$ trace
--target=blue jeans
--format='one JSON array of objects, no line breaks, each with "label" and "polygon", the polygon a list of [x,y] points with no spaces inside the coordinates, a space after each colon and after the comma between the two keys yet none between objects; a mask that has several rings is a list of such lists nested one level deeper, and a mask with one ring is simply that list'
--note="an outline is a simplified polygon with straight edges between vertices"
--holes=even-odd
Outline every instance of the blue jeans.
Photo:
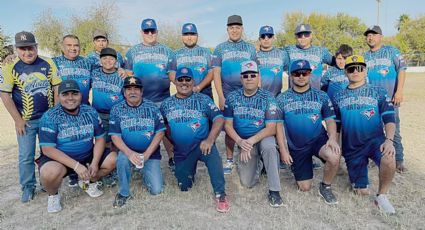
[{"label": "blue jeans", "polygon": [[[147,188],[151,195],[155,195],[160,194],[163,190],[163,179],[160,164],[160,160],[154,159],[149,159],[144,162],[144,166],[142,170],[143,176],[143,180],[144,184]],[[119,193],[123,196],[127,197],[131,195],[130,190],[130,186],[132,171],[132,167],[135,167],[128,158],[123,152],[119,151],[118,156],[116,162],[117,173],[119,182]]]},{"label": "blue jeans", "polygon": [[214,193],[217,195],[221,195],[225,193],[225,182],[223,170],[222,160],[217,149],[214,144],[211,149],[211,153],[207,155],[202,154],[201,150],[198,145],[192,152],[188,154],[186,159],[182,161],[175,162],[175,175],[177,179],[181,191],[188,191],[188,189],[192,187],[194,180],[198,160],[199,160],[205,163],[207,167]]},{"label": "blue jeans", "polygon": [[396,153],[396,161],[399,162],[403,162],[404,160],[404,152],[403,154],[404,149],[402,143],[402,138],[400,134],[400,122],[399,111],[399,107],[396,107],[395,110],[395,128],[394,145]]},{"label": "blue jeans", "polygon": [[27,187],[34,187],[36,183],[35,170],[35,164],[34,160],[35,158],[36,142],[36,138],[38,134],[39,130],[39,119],[31,120],[26,122],[30,127],[26,126],[26,134],[21,136],[22,135],[17,135],[17,139],[19,151],[19,157],[18,155],[19,163],[19,171],[20,183],[23,189]]}]

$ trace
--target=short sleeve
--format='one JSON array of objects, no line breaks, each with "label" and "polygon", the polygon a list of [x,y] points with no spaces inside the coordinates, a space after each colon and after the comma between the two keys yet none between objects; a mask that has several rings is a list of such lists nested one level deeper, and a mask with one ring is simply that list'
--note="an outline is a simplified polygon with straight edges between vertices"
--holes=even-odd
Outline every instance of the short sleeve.
[{"label": "short sleeve", "polygon": [[380,89],[379,100],[378,102],[380,114],[381,114],[382,120],[385,123],[383,124],[392,123],[390,122],[394,123],[395,121],[395,115],[393,103],[392,104],[391,98],[389,98],[387,93],[385,89],[381,88],[383,89]]},{"label": "short sleeve", "polygon": [[39,145],[42,146],[50,146],[55,147],[57,142],[57,138],[58,132],[57,126],[54,122],[50,117],[48,112],[46,112],[42,117],[40,121],[39,130],[39,137],[40,141]]},{"label": "short sleeve", "polygon": [[323,48],[323,52],[322,63],[324,63],[330,65],[332,64],[333,55],[331,54],[327,48],[321,47]]},{"label": "short sleeve", "polygon": [[61,82],[62,81],[60,76],[59,76],[57,67],[55,63],[54,63],[52,59],[48,59],[48,63],[50,64],[50,70],[48,74],[49,74],[48,79],[51,79],[50,82],[51,85],[54,86],[59,85]]},{"label": "short sleeve", "polygon": [[155,116],[155,133],[162,132],[160,131],[165,131],[166,129],[164,120],[162,115],[159,109],[157,107],[154,112]]},{"label": "short sleeve", "polygon": [[94,129],[94,134],[95,138],[99,138],[104,136],[105,134],[105,132],[103,128],[102,121],[97,112],[95,109],[92,109],[92,118]]},{"label": "short sleeve", "polygon": [[281,117],[281,114],[280,109],[278,109],[277,103],[275,99],[274,98],[270,96],[267,101],[267,108],[265,114],[265,122],[276,122],[280,121]]},{"label": "short sleeve", "polygon": [[224,112],[223,113],[226,120],[232,120],[233,118],[233,108],[232,97],[229,97],[225,102],[224,108]]},{"label": "short sleeve", "polygon": [[120,123],[121,123],[120,118],[117,113],[117,109],[116,108],[112,108],[109,119],[109,135],[114,136],[121,136],[122,132],[121,130]]},{"label": "short sleeve", "polygon": [[222,63],[222,56],[221,52],[220,47],[217,47],[214,51],[212,58],[212,65],[213,69],[215,67],[221,67]]},{"label": "short sleeve", "polygon": [[14,82],[13,78],[12,71],[14,64],[15,63],[11,64],[7,64],[3,67],[1,72],[0,75],[0,91],[6,92],[8,93],[12,92],[14,86]]},{"label": "short sleeve", "polygon": [[209,120],[213,121],[213,122],[218,118],[223,117],[223,116],[220,110],[213,101],[212,99],[208,98],[204,99],[206,100],[207,107],[206,109]]},{"label": "short sleeve", "polygon": [[322,99],[322,107],[321,111],[323,119],[323,120],[334,119],[335,117],[335,113],[334,108],[332,102],[327,94],[323,94]]}]

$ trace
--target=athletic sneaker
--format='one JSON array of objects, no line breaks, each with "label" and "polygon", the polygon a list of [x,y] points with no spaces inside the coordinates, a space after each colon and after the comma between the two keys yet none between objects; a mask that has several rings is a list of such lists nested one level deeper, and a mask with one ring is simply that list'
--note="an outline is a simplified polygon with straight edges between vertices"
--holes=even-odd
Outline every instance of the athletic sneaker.
[{"label": "athletic sneaker", "polygon": [[47,209],[48,213],[53,213],[61,211],[62,209],[60,202],[60,195],[58,194],[54,195],[49,195],[48,198],[48,205]]},{"label": "athletic sneaker", "polygon": [[224,163],[223,168],[224,174],[231,174],[234,164],[234,163],[233,159],[227,159],[225,165]]},{"label": "athletic sneaker", "polygon": [[280,195],[279,191],[269,191],[268,198],[269,203],[271,207],[279,207],[283,206],[283,201]]},{"label": "athletic sneaker", "polygon": [[[97,182],[93,182],[95,183],[90,183],[85,191],[89,196],[93,198],[98,197],[102,195],[103,195],[103,191],[99,190],[98,186],[99,186]],[[83,190],[83,181],[80,180],[78,183],[81,189],[82,188]]]},{"label": "athletic sneaker", "polygon": [[318,160],[314,158],[313,159],[313,169],[316,170],[323,168],[322,167],[322,166],[319,160]]},{"label": "athletic sneaker", "polygon": [[404,166],[404,162],[402,161],[396,161],[396,171],[399,173],[404,173],[408,171],[406,167]]},{"label": "athletic sneaker", "polygon": [[68,187],[77,187],[78,185],[78,175],[73,173],[74,174],[70,174],[68,177]]},{"label": "athletic sneaker", "polygon": [[378,194],[374,202],[377,207],[381,210],[385,212],[383,213],[390,214],[395,214],[395,210],[391,203],[390,202],[385,194]]},{"label": "athletic sneaker", "polygon": [[115,176],[113,172],[111,172],[111,173],[103,177],[102,180],[103,185],[105,185],[107,187],[112,187],[116,185],[117,183],[116,177]]},{"label": "athletic sneaker", "polygon": [[175,163],[173,157],[170,157],[168,162],[168,166],[173,173],[175,170]]},{"label": "athletic sneaker", "polygon": [[320,183],[319,188],[319,195],[324,198],[325,203],[330,205],[337,204],[338,204],[338,202],[332,191],[331,186],[332,185],[327,185],[323,183]]},{"label": "athletic sneaker", "polygon": [[224,194],[223,194],[218,197],[216,197],[216,210],[221,213],[225,213],[229,211],[230,209],[230,202],[228,200],[226,195]]},{"label": "athletic sneaker", "polygon": [[288,165],[281,161],[280,160],[279,168],[283,170],[286,169],[290,168],[288,166]]},{"label": "athletic sneaker", "polygon": [[116,209],[116,207],[120,208],[120,207],[124,206],[127,200],[130,199],[131,196],[126,197],[121,195],[120,193],[117,193],[115,197],[115,199],[113,203],[113,207],[115,207]]},{"label": "athletic sneaker", "polygon": [[35,186],[25,186],[23,189],[21,198],[21,202],[24,203],[29,202],[29,201],[34,199],[35,193]]}]

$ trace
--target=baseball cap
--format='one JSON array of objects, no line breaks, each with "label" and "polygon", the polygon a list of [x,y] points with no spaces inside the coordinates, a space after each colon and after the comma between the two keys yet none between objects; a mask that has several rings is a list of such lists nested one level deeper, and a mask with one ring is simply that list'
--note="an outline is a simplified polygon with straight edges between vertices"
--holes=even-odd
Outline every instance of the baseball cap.
[{"label": "baseball cap", "polygon": [[190,68],[185,67],[181,67],[177,69],[176,75],[176,79],[178,79],[182,77],[188,77],[193,78],[193,74]]},{"label": "baseball cap", "polygon": [[364,57],[360,55],[353,55],[346,58],[345,66],[344,68],[346,69],[351,66],[356,65],[361,65],[366,67],[366,65]]},{"label": "baseball cap", "polygon": [[73,91],[80,92],[80,88],[78,84],[75,80],[72,80],[68,79],[70,80],[65,80],[60,83],[58,90],[59,94],[61,94],[69,91]]},{"label": "baseball cap", "polygon": [[197,28],[195,24],[191,23],[187,23],[183,25],[182,28],[182,34],[190,33],[195,34],[197,34]]},{"label": "baseball cap", "polygon": [[296,27],[295,31],[295,34],[306,32],[311,33],[312,31],[311,25],[309,24],[300,24]]},{"label": "baseball cap", "polygon": [[248,73],[258,73],[258,70],[257,63],[253,61],[245,61],[241,63],[241,74]]},{"label": "baseball cap", "polygon": [[141,24],[141,29],[143,30],[152,29],[157,30],[157,26],[155,21],[154,19],[146,18],[148,19],[144,19]]},{"label": "baseball cap", "polygon": [[368,36],[366,35],[370,33],[378,34],[382,35],[382,31],[381,29],[378,25],[374,25],[370,27],[364,32],[364,36]]},{"label": "baseball cap", "polygon": [[117,58],[117,53],[114,49],[107,47],[108,48],[103,48],[100,53],[100,57],[107,56],[112,56],[116,58]]},{"label": "baseball cap", "polygon": [[310,64],[307,60],[298,60],[294,61],[291,65],[291,74],[298,71],[303,70],[310,70],[310,71],[312,70]]},{"label": "baseball cap", "polygon": [[130,76],[132,77],[127,77],[124,79],[124,83],[123,87],[126,88],[133,86],[140,87],[138,88],[143,88],[143,85],[141,81],[138,77]]},{"label": "baseball cap", "polygon": [[269,26],[262,26],[259,31],[259,36],[266,34],[273,35],[274,35],[274,32],[273,27]]},{"label": "baseball cap", "polygon": [[227,26],[234,25],[243,25],[242,19],[241,16],[237,15],[232,15],[228,17]]},{"label": "baseball cap", "polygon": [[33,46],[37,45],[34,35],[30,32],[25,31],[21,31],[15,35],[15,47],[24,47]]},{"label": "baseball cap", "polygon": [[107,40],[108,40],[108,36],[106,32],[106,31],[98,29],[96,29],[93,34],[93,40],[98,39],[96,38],[102,37],[106,39]]}]

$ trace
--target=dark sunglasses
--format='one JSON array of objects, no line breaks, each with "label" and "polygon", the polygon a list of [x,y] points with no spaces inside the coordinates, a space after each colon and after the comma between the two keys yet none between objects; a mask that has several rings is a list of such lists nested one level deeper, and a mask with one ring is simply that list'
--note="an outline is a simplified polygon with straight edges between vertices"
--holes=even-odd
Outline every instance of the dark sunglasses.
[{"label": "dark sunglasses", "polygon": [[188,77],[181,77],[176,80],[179,82],[191,82],[192,78]]},{"label": "dark sunglasses", "polygon": [[359,65],[355,66],[351,66],[346,69],[346,72],[352,74],[350,73],[354,73],[355,69],[357,72],[362,72],[366,69],[364,68],[366,67]]},{"label": "dark sunglasses", "polygon": [[257,77],[257,74],[243,74],[242,77],[244,79],[248,79],[250,77],[252,79]]},{"label": "dark sunglasses", "polygon": [[259,37],[262,39],[265,39],[267,37],[269,39],[273,38],[275,36],[272,34],[263,34]]},{"label": "dark sunglasses", "polygon": [[311,74],[311,71],[309,70],[300,70],[302,71],[298,71],[291,74],[292,76],[296,77],[300,77],[301,75],[303,76],[307,76]]},{"label": "dark sunglasses", "polygon": [[147,35],[147,34],[151,33],[152,34],[156,34],[157,32],[157,30],[155,29],[145,29],[147,30],[143,30],[143,33]]},{"label": "dark sunglasses", "polygon": [[296,33],[297,38],[302,38],[303,37],[307,38],[310,37],[311,33],[309,32],[302,32],[297,34]]}]

